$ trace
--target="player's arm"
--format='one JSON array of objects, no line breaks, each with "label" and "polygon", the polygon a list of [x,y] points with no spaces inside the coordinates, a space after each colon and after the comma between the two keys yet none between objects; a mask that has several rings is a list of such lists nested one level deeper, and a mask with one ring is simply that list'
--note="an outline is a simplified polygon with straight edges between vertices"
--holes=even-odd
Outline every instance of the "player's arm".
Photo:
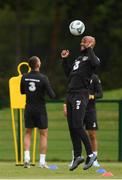
[{"label": "player's arm", "polygon": [[95,85],[94,83],[95,87],[95,95],[94,93],[95,98],[102,98],[103,96],[103,94],[102,85],[100,80],[97,75],[95,79]]},{"label": "player's arm", "polygon": [[100,65],[100,60],[99,59],[95,54],[93,50],[93,48],[89,47],[87,48],[88,52],[88,56],[90,60],[92,66],[95,67]]},{"label": "player's arm", "polygon": [[63,105],[63,107],[64,115],[67,116],[67,106],[65,102]]},{"label": "player's arm", "polygon": [[47,93],[50,98],[55,98],[56,96],[53,90],[49,81],[47,77],[45,76],[44,78],[44,82],[46,90]]},{"label": "player's arm", "polygon": [[66,76],[68,77],[70,72],[72,69],[72,62],[69,58],[70,53],[69,50],[62,50],[61,55],[62,61],[62,65]]},{"label": "player's arm", "polygon": [[21,94],[25,94],[24,79],[23,75],[20,82],[20,90]]}]

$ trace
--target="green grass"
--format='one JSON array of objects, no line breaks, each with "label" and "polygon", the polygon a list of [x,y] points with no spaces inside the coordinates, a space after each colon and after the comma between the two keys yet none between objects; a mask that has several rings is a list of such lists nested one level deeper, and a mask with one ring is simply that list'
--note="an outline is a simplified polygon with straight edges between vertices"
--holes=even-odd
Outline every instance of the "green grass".
[{"label": "green grass", "polygon": [[104,92],[103,97],[105,99],[122,99],[122,88],[118,89],[117,89],[106,91]]},{"label": "green grass", "polygon": [[[63,114],[63,103],[48,103],[47,106],[49,121],[49,132],[48,145],[47,160],[50,164],[54,164],[58,165],[58,169],[54,171],[52,170],[41,169],[36,166],[29,169],[24,169],[23,167],[19,167],[15,166],[15,158],[13,138],[12,129],[11,117],[11,113],[9,108],[1,109],[0,112],[0,172],[0,178],[34,178],[32,179],[41,178],[45,178],[49,179],[50,178],[54,179],[58,178],[77,179],[75,178],[82,179],[88,178],[93,179],[98,179],[103,178],[101,174],[96,173],[96,169],[92,167],[88,171],[84,171],[80,167],[71,173],[68,169],[68,164],[71,159],[71,153],[72,147],[66,120]],[[122,178],[122,164],[117,162],[118,158],[118,104],[106,103],[102,103],[98,102],[97,105],[97,112],[99,128],[97,132],[98,146],[98,156],[100,163],[107,171],[110,171],[115,175],[110,178]],[[104,93],[104,99],[110,99],[112,98],[117,99],[121,98],[121,93],[122,89],[120,89]],[[39,137],[37,135],[36,155],[36,159],[38,163],[39,157]],[[15,114],[16,122],[16,129],[18,129],[18,123],[17,119],[18,115],[16,110]],[[24,120],[23,122],[23,137],[24,135]],[[85,153],[83,150],[83,154],[85,157]],[[105,177],[104,179],[108,178],[110,177]]]},{"label": "green grass", "polygon": [[85,171],[82,169],[82,165],[81,165],[75,170],[71,172],[68,168],[68,163],[64,162],[49,162],[49,166],[50,164],[54,164],[58,166],[58,169],[54,170],[48,169],[41,169],[37,166],[39,165],[37,163],[36,166],[29,168],[31,169],[26,169],[21,166],[15,166],[15,164],[14,163],[2,162],[0,164],[0,178],[13,179],[53,179],[118,179],[122,178],[122,163],[101,163],[101,167],[105,169],[108,172],[110,172],[114,175],[110,177],[103,177],[102,174],[96,172],[97,169],[98,171],[98,168],[91,167],[91,168]]}]

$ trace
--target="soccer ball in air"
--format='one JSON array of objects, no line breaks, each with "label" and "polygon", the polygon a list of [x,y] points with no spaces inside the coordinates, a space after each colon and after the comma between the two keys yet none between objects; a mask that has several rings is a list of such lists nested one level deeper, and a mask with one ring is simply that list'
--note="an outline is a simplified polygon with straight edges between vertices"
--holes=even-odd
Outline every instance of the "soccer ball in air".
[{"label": "soccer ball in air", "polygon": [[82,34],[85,30],[85,26],[83,22],[79,20],[75,20],[71,22],[69,26],[69,29],[72,35],[78,36]]}]

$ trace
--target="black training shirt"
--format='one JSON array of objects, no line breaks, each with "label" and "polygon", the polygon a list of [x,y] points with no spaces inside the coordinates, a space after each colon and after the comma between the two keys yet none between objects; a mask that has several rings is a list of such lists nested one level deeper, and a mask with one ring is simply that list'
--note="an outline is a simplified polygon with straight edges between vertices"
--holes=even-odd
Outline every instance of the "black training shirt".
[{"label": "black training shirt", "polygon": [[92,48],[89,48],[81,52],[81,55],[79,57],[72,61],[71,59],[67,58],[63,58],[62,64],[66,75],[68,78],[68,92],[79,92],[83,89],[89,89],[89,85],[91,76],[93,74],[96,67],[99,66],[100,62],[99,58],[96,56]]},{"label": "black training shirt", "polygon": [[21,80],[20,89],[20,90],[22,94],[26,94],[26,107],[28,107],[32,109],[34,108],[39,109],[44,105],[45,105],[45,96],[47,93],[50,98],[55,98],[55,94],[51,86],[47,77],[47,76],[44,75],[39,72],[35,71],[30,71],[32,72],[23,75]]}]

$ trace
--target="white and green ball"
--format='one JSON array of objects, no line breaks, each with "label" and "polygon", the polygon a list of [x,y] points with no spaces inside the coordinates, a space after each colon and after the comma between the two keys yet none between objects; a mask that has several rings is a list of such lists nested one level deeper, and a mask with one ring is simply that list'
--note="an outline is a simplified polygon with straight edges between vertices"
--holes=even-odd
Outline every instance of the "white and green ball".
[{"label": "white and green ball", "polygon": [[80,20],[75,20],[71,22],[69,26],[70,33],[75,36],[79,36],[80,35],[85,31],[85,27],[84,23]]}]

